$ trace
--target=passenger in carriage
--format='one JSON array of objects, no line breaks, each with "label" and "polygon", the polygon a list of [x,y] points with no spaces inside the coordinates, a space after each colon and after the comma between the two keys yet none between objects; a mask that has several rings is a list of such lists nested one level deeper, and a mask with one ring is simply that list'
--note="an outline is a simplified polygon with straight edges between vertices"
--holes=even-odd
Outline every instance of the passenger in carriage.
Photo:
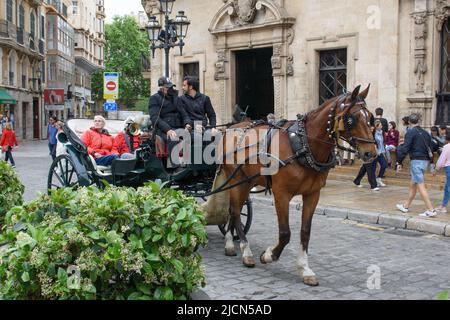
[{"label": "passenger in carriage", "polygon": [[162,158],[168,156],[170,152],[178,142],[178,136],[175,130],[185,128],[187,131],[193,128],[190,126],[191,120],[186,112],[183,108],[180,108],[178,93],[174,88],[175,86],[169,78],[161,77],[158,81],[158,83],[160,90],[150,98],[149,105],[149,112],[151,121],[155,129],[155,134],[161,138],[156,140],[157,150],[157,156]]},{"label": "passenger in carriage", "polygon": [[110,166],[115,159],[119,158],[119,153],[114,147],[114,139],[105,128],[106,122],[105,118],[101,116],[95,116],[94,121],[94,126],[84,133],[81,139],[83,143],[88,149],[88,153],[93,156],[97,164],[103,166]]},{"label": "passenger in carriage", "polygon": [[179,102],[181,108],[186,111],[191,121],[190,125],[196,131],[200,131],[211,128],[213,136],[217,131],[216,127],[217,123],[217,117],[209,97],[199,92],[199,79],[196,77],[188,76],[184,78],[183,85],[183,91],[184,95],[180,97]]},{"label": "passenger in carriage", "polygon": [[138,124],[132,117],[128,117],[125,122],[124,131],[121,131],[114,139],[114,147],[118,152],[122,160],[123,159],[131,159],[135,158],[135,151],[141,146],[142,142],[142,134]]}]

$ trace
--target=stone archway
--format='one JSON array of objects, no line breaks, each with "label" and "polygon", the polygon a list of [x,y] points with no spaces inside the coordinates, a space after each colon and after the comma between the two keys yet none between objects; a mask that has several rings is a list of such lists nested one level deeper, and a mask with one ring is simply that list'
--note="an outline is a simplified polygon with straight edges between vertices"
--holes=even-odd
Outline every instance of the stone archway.
[{"label": "stone archway", "polygon": [[233,106],[236,102],[235,88],[236,84],[235,63],[235,52],[242,50],[247,50],[273,47],[273,53],[271,60],[272,71],[274,86],[274,110],[277,118],[285,118],[287,114],[287,77],[293,76],[293,56],[290,52],[290,46],[293,42],[295,18],[289,16],[284,7],[284,1],[252,0],[224,0],[225,4],[216,14],[212,20],[209,29],[210,33],[215,37],[215,49],[217,53],[217,60],[215,66],[216,89],[220,96],[219,103],[220,116],[223,122],[231,120]]}]

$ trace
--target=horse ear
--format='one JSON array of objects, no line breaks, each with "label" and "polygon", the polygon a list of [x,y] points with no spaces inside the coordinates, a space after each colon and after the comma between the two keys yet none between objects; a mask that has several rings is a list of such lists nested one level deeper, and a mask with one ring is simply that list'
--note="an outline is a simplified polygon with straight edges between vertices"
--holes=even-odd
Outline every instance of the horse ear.
[{"label": "horse ear", "polygon": [[356,87],[352,93],[351,97],[351,101],[354,101],[358,95],[361,87],[361,85],[360,85]]},{"label": "horse ear", "polygon": [[362,92],[359,95],[361,98],[365,100],[367,98],[371,85],[370,83],[367,88]]}]

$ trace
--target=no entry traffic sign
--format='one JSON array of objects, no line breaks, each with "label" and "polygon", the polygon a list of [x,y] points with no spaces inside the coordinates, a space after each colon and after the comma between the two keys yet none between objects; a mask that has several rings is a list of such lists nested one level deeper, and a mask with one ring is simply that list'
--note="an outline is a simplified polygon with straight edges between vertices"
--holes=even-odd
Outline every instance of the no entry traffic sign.
[{"label": "no entry traffic sign", "polygon": [[119,97],[119,74],[115,72],[105,72],[104,75],[104,99],[109,100],[117,100]]}]

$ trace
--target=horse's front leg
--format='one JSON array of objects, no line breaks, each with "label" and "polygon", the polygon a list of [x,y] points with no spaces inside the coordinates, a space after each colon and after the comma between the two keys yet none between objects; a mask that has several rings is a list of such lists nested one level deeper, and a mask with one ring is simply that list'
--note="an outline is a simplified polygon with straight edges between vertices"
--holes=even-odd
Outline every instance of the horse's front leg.
[{"label": "horse's front leg", "polygon": [[235,218],[233,213],[232,210],[231,204],[230,203],[229,214],[230,212],[228,227],[225,237],[226,242],[225,245],[225,255],[228,256],[235,256],[237,255],[235,250],[233,232],[235,228],[234,229]]},{"label": "horse's front leg", "polygon": [[278,219],[279,233],[279,240],[277,246],[273,247],[269,247],[260,257],[261,263],[266,264],[278,261],[283,251],[286,246],[290,241],[291,234],[289,224],[289,203],[292,197],[293,196],[287,196],[282,194],[274,193],[276,211]]},{"label": "horse's front leg", "polygon": [[298,263],[299,270],[305,284],[311,286],[318,286],[319,284],[315,274],[309,266],[308,259],[308,249],[310,237],[313,216],[316,208],[319,201],[320,195],[320,191],[309,195],[303,195],[303,211],[302,215],[301,238],[301,242]]}]

